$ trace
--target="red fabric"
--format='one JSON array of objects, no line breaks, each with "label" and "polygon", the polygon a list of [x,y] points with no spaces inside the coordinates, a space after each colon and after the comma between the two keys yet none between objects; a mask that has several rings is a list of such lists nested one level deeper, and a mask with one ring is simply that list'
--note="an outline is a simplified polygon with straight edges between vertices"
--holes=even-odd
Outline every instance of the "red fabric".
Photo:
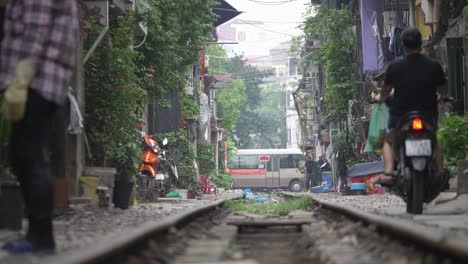
[{"label": "red fabric", "polygon": [[200,178],[201,188],[204,193],[209,194],[214,193],[215,195],[218,191],[218,187],[215,184],[210,181],[206,175],[200,175]]}]

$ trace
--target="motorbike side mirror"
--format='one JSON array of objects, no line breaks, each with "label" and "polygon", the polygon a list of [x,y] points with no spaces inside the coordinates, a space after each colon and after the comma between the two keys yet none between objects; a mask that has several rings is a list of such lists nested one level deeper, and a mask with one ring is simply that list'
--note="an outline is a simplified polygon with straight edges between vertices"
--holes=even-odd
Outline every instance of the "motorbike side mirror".
[{"label": "motorbike side mirror", "polygon": [[168,144],[168,142],[167,138],[164,138],[163,142],[162,142],[164,146]]}]

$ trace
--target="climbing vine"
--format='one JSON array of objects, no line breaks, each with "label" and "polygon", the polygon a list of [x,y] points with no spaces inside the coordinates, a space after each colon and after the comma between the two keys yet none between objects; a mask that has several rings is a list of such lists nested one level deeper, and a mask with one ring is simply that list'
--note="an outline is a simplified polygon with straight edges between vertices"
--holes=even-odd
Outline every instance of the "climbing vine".
[{"label": "climbing vine", "polygon": [[[137,14],[139,21],[145,21],[148,31],[148,35],[142,46],[138,49],[142,54],[138,61],[142,68],[153,69],[155,73],[148,76],[151,80],[142,87],[148,91],[150,95],[156,99],[163,99],[168,94],[174,92],[182,94],[187,80],[186,73],[190,71],[192,64],[198,60],[199,51],[203,49],[206,41],[211,38],[210,36],[216,16],[211,10],[218,2],[214,0],[196,0],[184,1],[162,0],[148,0],[147,5],[143,5],[138,9]],[[185,101],[183,106],[190,108],[197,107]],[[189,113],[196,112],[196,109],[187,109]]]},{"label": "climbing vine", "polygon": [[304,31],[306,39],[306,43],[316,40],[320,42],[318,49],[310,54],[311,57],[306,56],[303,60],[306,64],[312,59],[317,60],[324,68],[326,75],[326,79],[327,87],[325,91],[325,106],[329,108],[330,112],[330,120],[335,121],[341,121],[345,120],[348,112],[348,101],[352,99],[355,83],[355,67],[357,67],[354,54],[355,48],[355,37],[351,27],[354,23],[351,11],[345,8],[341,9],[329,9],[326,5],[322,4],[316,11],[316,15],[307,18],[304,24]]},{"label": "climbing vine", "polygon": [[[141,153],[135,128],[142,114],[144,102],[143,91],[138,84],[138,68],[134,61],[139,54],[129,48],[133,43],[133,30],[135,23],[134,15],[130,12],[125,15],[119,17],[115,24],[111,28],[110,32],[93,54],[85,67],[86,81],[85,95],[86,99],[86,129],[92,155],[90,162],[95,165],[104,165],[109,161],[109,165],[116,167],[120,175],[124,175],[129,179],[137,172],[138,158]],[[96,23],[91,23],[91,36],[100,30],[100,26]],[[89,47],[93,38],[89,37],[87,45]]]}]

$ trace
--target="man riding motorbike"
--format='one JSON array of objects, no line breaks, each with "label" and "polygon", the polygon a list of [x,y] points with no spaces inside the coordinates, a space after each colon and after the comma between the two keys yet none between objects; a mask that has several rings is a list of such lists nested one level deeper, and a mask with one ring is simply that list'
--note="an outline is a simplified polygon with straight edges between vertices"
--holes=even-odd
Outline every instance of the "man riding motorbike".
[{"label": "man riding motorbike", "polygon": [[[390,107],[390,114],[387,133],[383,148],[384,160],[384,173],[386,177],[383,181],[390,185],[395,182],[394,169],[394,159],[392,145],[395,135],[394,129],[398,124],[405,113],[412,111],[422,111],[428,120],[432,121],[433,126],[437,128],[438,110],[438,101],[443,104],[448,98],[448,90],[443,69],[439,63],[421,54],[422,39],[421,34],[418,29],[411,27],[404,30],[401,34],[401,39],[405,53],[405,57],[390,64],[386,71],[384,81],[381,92],[380,101],[384,102],[389,99],[390,94],[393,88],[394,93]],[[434,159],[439,178],[442,185],[441,189],[445,188],[448,183],[448,172],[443,169],[441,150],[440,145],[437,143],[434,150]]]}]

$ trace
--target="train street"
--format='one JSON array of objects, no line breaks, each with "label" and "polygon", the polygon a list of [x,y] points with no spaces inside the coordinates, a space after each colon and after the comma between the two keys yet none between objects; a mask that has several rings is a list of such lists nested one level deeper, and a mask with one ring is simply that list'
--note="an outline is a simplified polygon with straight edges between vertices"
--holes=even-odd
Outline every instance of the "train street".
[{"label": "train street", "polygon": [[468,263],[468,51],[468,0],[63,0],[0,0],[0,264],[292,264],[449,264]]},{"label": "train street", "polygon": [[[468,225],[466,221],[468,210],[465,196],[454,199],[454,193],[444,193],[433,203],[427,206],[428,213],[422,216],[406,215],[404,203],[399,197],[389,194],[365,196],[344,196],[334,193],[318,194],[279,192],[255,194],[269,199],[260,205],[266,207],[296,199],[310,200],[309,208],[280,212],[277,216],[273,210],[268,213],[241,211],[232,205],[246,199],[237,191],[228,190],[216,195],[206,195],[201,200],[169,199],[150,204],[139,204],[130,210],[110,209],[105,210],[89,205],[78,205],[58,216],[54,222],[57,240],[61,245],[56,256],[0,256],[1,263],[129,263],[292,263],[388,263],[462,263],[467,260]],[[414,232],[398,233],[390,228],[424,230],[417,235],[424,237],[428,233],[436,234],[437,241],[427,241],[416,236]],[[391,228],[378,221],[374,222],[359,213],[377,215],[391,222],[395,218],[404,221],[391,223]],[[331,204],[358,213],[353,215],[327,205]],[[7,233],[0,233],[3,240]],[[461,255],[459,250],[466,250]]]}]

